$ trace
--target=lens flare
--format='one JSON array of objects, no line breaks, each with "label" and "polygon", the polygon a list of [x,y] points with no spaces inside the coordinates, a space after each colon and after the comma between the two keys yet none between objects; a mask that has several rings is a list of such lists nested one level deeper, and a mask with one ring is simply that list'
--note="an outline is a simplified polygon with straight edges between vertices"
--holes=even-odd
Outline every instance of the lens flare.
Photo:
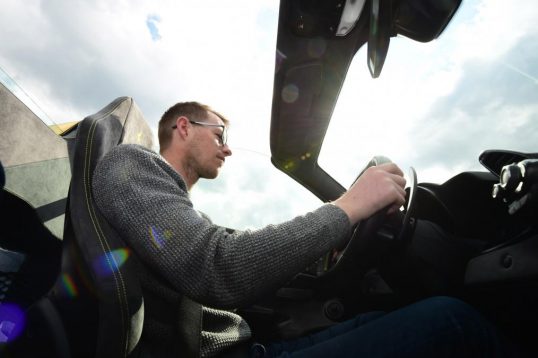
[{"label": "lens flare", "polygon": [[118,271],[121,266],[125,263],[130,255],[129,249],[125,248],[121,248],[106,253],[94,261],[93,267],[97,275],[104,277],[108,276],[113,273]]},{"label": "lens flare", "polygon": [[293,171],[293,170],[296,166],[296,164],[294,160],[290,159],[289,160],[285,162],[284,166],[284,170],[289,172]]},{"label": "lens flare", "polygon": [[288,84],[282,89],[282,93],[281,93],[283,101],[287,103],[292,103],[296,101],[298,99],[299,95],[299,89],[296,85],[292,84]]},{"label": "lens flare", "polygon": [[164,241],[171,238],[173,233],[169,230],[161,230],[153,225],[149,227],[149,234],[153,243],[155,247],[159,249],[162,248]]},{"label": "lens flare", "polygon": [[4,343],[12,341],[18,337],[23,332],[25,325],[26,321],[26,317],[24,312],[18,305],[10,303],[4,303],[0,305],[0,343]]},{"label": "lens flare", "polygon": [[65,290],[69,296],[69,297],[74,298],[79,295],[78,294],[78,290],[73,280],[69,274],[64,273],[61,277],[61,281]]},{"label": "lens flare", "polygon": [[161,248],[164,241],[164,239],[163,237],[157,228],[153,226],[150,226],[149,229],[149,233],[152,240],[152,242],[156,247],[160,249]]}]

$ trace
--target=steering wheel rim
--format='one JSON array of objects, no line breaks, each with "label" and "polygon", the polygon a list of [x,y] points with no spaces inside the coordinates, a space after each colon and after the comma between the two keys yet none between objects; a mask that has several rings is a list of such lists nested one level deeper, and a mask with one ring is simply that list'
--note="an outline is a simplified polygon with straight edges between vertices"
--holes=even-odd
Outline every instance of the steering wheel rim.
[{"label": "steering wheel rim", "polygon": [[[399,247],[405,247],[410,244],[411,236],[407,234],[411,224],[411,220],[415,205],[416,190],[417,186],[416,172],[414,168],[410,166],[409,175],[409,191],[406,204],[405,214],[399,211],[391,215],[391,219],[395,222],[400,224],[397,234],[383,228],[383,224],[388,220],[387,212],[388,208],[384,208],[371,216],[355,225],[351,237],[334,264],[325,271],[321,276],[331,276],[342,271],[356,270],[361,267],[365,273],[367,269],[373,268],[383,253],[392,248]],[[392,162],[387,157],[377,156],[370,161],[357,177],[357,179],[370,167]]]}]

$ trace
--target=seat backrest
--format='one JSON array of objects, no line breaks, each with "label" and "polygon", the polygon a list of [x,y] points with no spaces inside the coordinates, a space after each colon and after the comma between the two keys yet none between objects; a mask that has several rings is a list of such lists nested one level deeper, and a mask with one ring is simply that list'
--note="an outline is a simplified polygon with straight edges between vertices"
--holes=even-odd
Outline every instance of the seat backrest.
[{"label": "seat backrest", "polygon": [[[130,357],[136,354],[136,348],[141,335],[144,316],[144,303],[141,289],[137,276],[137,264],[136,259],[119,235],[107,222],[96,207],[92,192],[92,175],[98,161],[111,149],[121,143],[136,143],[151,148],[153,137],[150,129],[132,98],[123,97],[115,100],[96,114],[86,117],[78,126],[73,152],[69,154],[72,159],[72,176],[64,237],[64,252],[62,281],[70,287],[74,296],[80,300],[96,304],[98,314],[93,333],[91,327],[80,327],[85,324],[73,317],[74,325],[79,327],[79,336],[71,339],[74,356],[118,357]],[[83,288],[82,281],[73,279],[75,274],[86,280]],[[64,309],[64,314],[80,314]],[[80,297],[88,294],[93,297]],[[90,313],[92,308],[88,307]]]}]

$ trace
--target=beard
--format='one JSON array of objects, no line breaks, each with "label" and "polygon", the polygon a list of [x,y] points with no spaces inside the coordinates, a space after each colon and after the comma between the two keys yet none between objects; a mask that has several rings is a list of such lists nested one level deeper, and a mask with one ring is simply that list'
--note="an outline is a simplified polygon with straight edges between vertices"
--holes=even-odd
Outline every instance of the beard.
[{"label": "beard", "polygon": [[187,161],[187,169],[188,175],[195,179],[201,178],[208,179],[214,179],[218,176],[219,172],[219,167],[213,164],[211,160],[204,160],[198,159],[202,157],[195,154],[189,157]]},{"label": "beard", "polygon": [[219,172],[218,168],[202,168],[204,167],[200,168],[198,172],[198,176],[201,178],[210,179],[214,179],[218,176]]}]

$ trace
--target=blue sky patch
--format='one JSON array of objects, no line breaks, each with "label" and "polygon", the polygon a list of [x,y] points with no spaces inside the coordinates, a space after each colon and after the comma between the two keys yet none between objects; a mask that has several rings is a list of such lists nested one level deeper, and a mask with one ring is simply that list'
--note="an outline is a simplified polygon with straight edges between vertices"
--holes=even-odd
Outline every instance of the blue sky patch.
[{"label": "blue sky patch", "polygon": [[159,32],[158,25],[159,24],[161,20],[160,16],[156,15],[148,15],[147,19],[146,20],[146,25],[148,28],[151,35],[153,41],[161,40],[161,36]]}]

